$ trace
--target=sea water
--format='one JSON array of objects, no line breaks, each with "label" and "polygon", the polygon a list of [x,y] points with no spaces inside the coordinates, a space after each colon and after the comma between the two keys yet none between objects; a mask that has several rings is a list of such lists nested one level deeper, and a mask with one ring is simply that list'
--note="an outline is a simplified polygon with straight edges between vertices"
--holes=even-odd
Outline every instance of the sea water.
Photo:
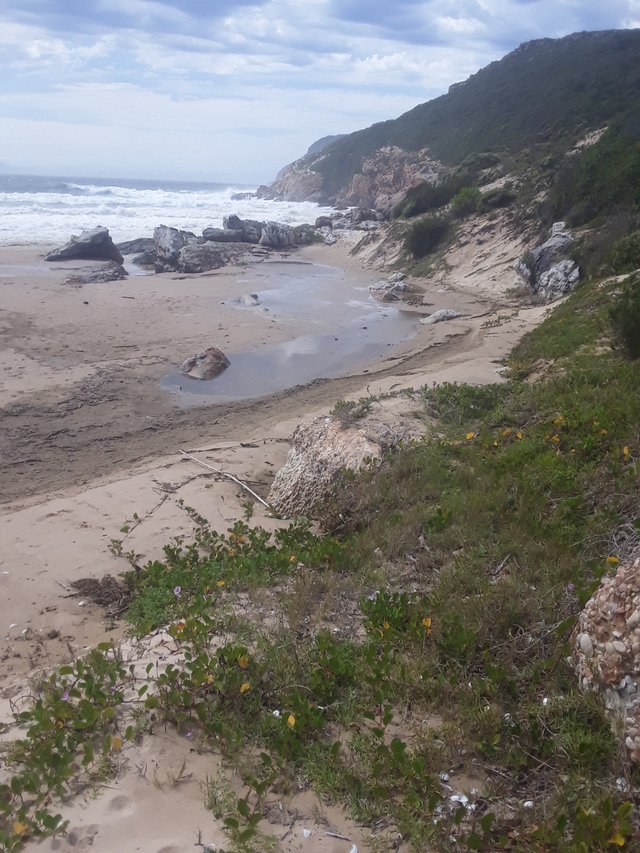
[{"label": "sea water", "polygon": [[[253,187],[215,183],[195,183],[176,181],[10,175],[0,175],[0,245],[59,244],[66,242],[71,236],[100,225],[107,227],[115,243],[142,237],[151,237],[155,227],[162,224],[200,234],[205,227],[222,227],[223,216],[233,213],[243,218],[276,221],[292,225],[314,222],[317,217],[331,211],[310,202],[287,202],[259,199],[252,195]],[[249,196],[234,199],[236,195]]]}]

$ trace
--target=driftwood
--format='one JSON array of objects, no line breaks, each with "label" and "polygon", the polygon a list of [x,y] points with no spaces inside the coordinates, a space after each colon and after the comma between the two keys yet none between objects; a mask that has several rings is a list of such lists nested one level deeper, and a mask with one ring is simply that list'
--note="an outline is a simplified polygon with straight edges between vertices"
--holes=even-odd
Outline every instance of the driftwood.
[{"label": "driftwood", "polygon": [[271,510],[270,505],[247,485],[233,475],[229,473],[210,465],[207,463],[184,451],[180,450],[181,455],[214,472],[233,481],[243,489],[249,493],[269,510]]}]

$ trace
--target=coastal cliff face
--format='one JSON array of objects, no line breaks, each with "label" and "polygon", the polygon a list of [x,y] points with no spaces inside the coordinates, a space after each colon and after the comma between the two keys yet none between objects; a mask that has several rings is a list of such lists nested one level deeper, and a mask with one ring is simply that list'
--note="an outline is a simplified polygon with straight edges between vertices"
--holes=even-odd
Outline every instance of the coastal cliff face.
[{"label": "coastal cliff face", "polygon": [[331,202],[337,206],[350,206],[375,209],[387,213],[413,188],[424,182],[435,182],[446,173],[445,166],[430,157],[426,149],[416,152],[408,152],[397,146],[385,146],[363,159],[360,171],[353,175],[347,185],[333,197],[328,195],[322,173],[310,169],[308,155],[284,168],[271,186],[260,191],[263,196],[295,201]]}]

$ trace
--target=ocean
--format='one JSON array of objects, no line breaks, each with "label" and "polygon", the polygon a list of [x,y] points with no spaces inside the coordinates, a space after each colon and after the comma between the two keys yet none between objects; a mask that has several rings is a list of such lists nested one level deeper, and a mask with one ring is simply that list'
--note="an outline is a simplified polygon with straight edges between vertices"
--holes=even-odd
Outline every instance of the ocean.
[{"label": "ocean", "polygon": [[243,218],[276,221],[293,225],[308,222],[313,223],[317,217],[331,211],[310,202],[284,202],[264,200],[253,197],[233,200],[232,196],[252,192],[256,187],[214,183],[44,176],[0,175],[0,245],[59,244],[68,240],[70,236],[99,225],[106,226],[115,242],[151,236],[155,227],[162,224],[200,234],[205,227],[222,227],[223,216],[234,213]]}]

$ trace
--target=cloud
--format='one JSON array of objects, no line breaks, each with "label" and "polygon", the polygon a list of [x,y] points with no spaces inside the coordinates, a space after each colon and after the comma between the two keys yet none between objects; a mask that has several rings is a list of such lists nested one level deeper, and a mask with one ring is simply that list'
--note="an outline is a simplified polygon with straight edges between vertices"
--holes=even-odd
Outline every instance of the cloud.
[{"label": "cloud", "polygon": [[[640,21],[640,0],[464,0],[259,0],[6,0],[0,13],[0,114],[5,132],[0,139],[0,160],[18,163],[46,163],[48,141],[51,161],[88,164],[92,153],[103,174],[145,167],[166,174],[185,149],[190,153],[180,161],[195,169],[208,170],[213,149],[219,170],[242,177],[258,140],[261,152],[250,167],[264,179],[305,151],[313,140],[329,133],[346,132],[390,118],[440,93],[528,39],[561,36],[577,30],[620,27]],[[7,121],[18,136],[10,137]],[[134,154],[149,146],[145,156]],[[99,143],[100,133],[110,144]]]}]

